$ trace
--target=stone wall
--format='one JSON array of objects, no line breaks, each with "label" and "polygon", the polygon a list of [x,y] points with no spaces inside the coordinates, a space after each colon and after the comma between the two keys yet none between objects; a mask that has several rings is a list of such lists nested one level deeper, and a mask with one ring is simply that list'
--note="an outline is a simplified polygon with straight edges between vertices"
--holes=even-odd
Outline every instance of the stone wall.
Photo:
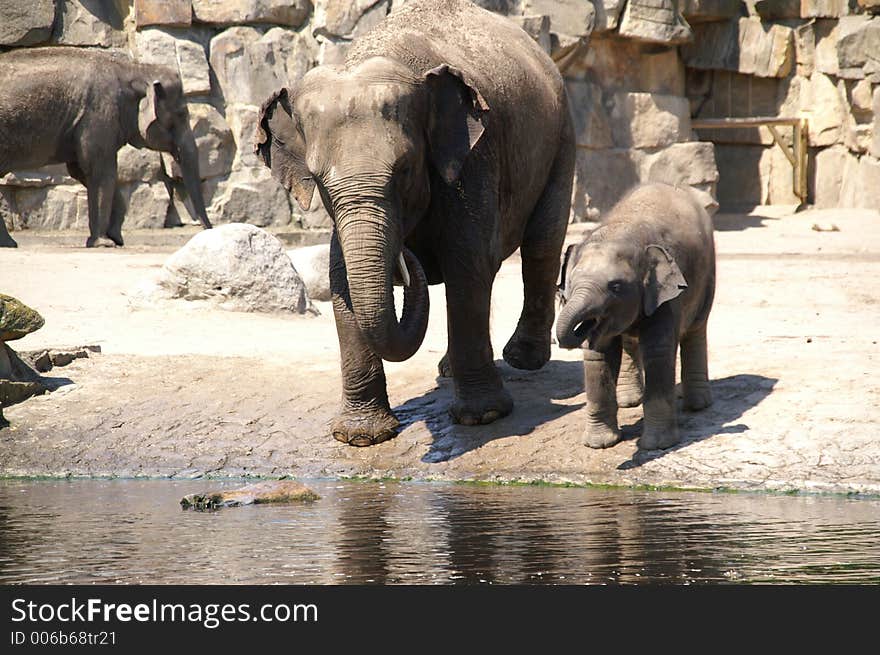
[{"label": "stone wall", "polygon": [[[721,0],[473,0],[520,23],[555,59],[567,79],[579,146],[572,219],[585,220],[608,208],[632,184],[650,179],[692,185],[711,208],[717,194],[724,203],[793,202],[790,165],[763,129],[693,132],[691,116],[807,115],[810,120],[810,200],[824,206],[863,206],[876,200],[864,188],[880,189],[879,69],[880,35],[880,0]],[[180,70],[200,151],[205,196],[212,222],[245,221],[261,225],[325,228],[329,220],[316,199],[310,211],[302,213],[253,156],[250,145],[259,105],[273,90],[296,81],[314,64],[340,62],[350,41],[378,23],[407,0],[27,0],[0,0],[0,49],[58,44],[122,49],[141,61],[161,62]],[[85,190],[67,177],[62,166],[0,178],[0,211],[12,228],[86,228]],[[129,208],[125,226],[162,227],[192,220],[180,200],[170,201],[160,177],[160,154],[126,147],[120,153],[120,184]],[[175,173],[169,157],[164,168]]]}]

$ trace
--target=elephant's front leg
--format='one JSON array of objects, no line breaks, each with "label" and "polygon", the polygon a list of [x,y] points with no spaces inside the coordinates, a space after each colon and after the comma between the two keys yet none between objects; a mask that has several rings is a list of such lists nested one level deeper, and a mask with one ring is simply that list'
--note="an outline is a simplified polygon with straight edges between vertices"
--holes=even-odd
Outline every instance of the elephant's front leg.
[{"label": "elephant's front leg", "polygon": [[456,263],[443,268],[446,288],[449,341],[448,357],[454,382],[455,397],[449,411],[454,421],[466,425],[487,424],[509,414],[513,407],[512,398],[504,387],[494,361],[489,330],[490,295],[495,272],[486,255],[463,255],[459,253]]},{"label": "elephant's front leg", "polygon": [[677,444],[679,440],[676,413],[675,378],[676,353],[678,345],[677,310],[670,307],[670,303],[664,303],[652,317],[644,319],[640,330],[639,345],[645,377],[645,385],[643,405],[644,411],[644,428],[637,445],[644,450],[664,449]]},{"label": "elephant's front leg", "polygon": [[331,431],[335,439],[356,446],[367,446],[383,442],[395,436],[399,422],[391,411],[386,390],[386,380],[381,359],[368,347],[352,312],[348,286],[347,273],[337,235],[334,229],[331,242],[330,263],[330,278],[333,308],[340,348],[342,383],[342,404],[340,414],[331,422]]},{"label": "elephant's front leg", "polygon": [[644,391],[644,385],[637,337],[625,334],[622,337],[623,350],[620,373],[617,384],[617,401],[619,407],[635,407],[641,404]]},{"label": "elephant's front leg", "polygon": [[585,387],[585,411],[587,416],[584,432],[584,444],[592,448],[607,448],[617,443],[621,437],[617,418],[618,406],[616,396],[617,380],[620,368],[622,346],[620,337],[616,337],[605,350],[595,351],[584,348],[583,352]]}]

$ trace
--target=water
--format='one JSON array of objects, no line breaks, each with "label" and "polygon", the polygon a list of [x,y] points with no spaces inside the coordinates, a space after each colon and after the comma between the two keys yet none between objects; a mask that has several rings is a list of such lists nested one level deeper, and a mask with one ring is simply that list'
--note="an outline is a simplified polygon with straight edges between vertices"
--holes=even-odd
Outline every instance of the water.
[{"label": "water", "polygon": [[308,483],[323,498],[309,505],[243,507],[208,513],[182,511],[177,503],[184,494],[237,485],[241,482],[103,481],[6,481],[0,481],[0,583],[193,583],[290,583],[533,584],[789,582],[880,583],[880,500],[824,496],[780,496],[752,494],[671,493],[563,488],[317,481]]}]

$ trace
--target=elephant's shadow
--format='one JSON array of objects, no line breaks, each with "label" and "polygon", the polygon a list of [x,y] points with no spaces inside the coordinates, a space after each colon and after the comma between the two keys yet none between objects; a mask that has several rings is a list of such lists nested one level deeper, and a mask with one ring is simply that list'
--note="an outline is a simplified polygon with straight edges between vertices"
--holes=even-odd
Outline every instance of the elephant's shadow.
[{"label": "elephant's shadow", "polygon": [[[583,392],[583,366],[581,361],[550,361],[539,371],[524,371],[515,369],[499,359],[496,363],[506,387],[513,397],[515,405],[511,415],[488,425],[468,426],[454,424],[447,410],[453,399],[453,383],[451,378],[437,378],[437,387],[394,408],[402,429],[423,420],[434,439],[428,451],[422,458],[424,462],[435,463],[452,459],[494,440],[531,433],[539,426],[581,408],[584,403],[560,404],[553,401],[581,396]],[[546,391],[549,386],[553,392]]]},{"label": "elephant's shadow", "polygon": [[[680,403],[678,409],[680,442],[671,448],[664,450],[637,450],[630,459],[620,464],[617,468],[622,471],[635,468],[715,435],[743,433],[749,430],[749,426],[743,423],[731,424],[750,409],[762,402],[772,391],[779,379],[753,374],[739,374],[710,381],[714,401],[711,406],[698,412],[682,411]],[[621,425],[622,440],[635,439],[641,434],[643,420],[640,418],[633,423]]]},{"label": "elephant's shadow", "polygon": [[[582,361],[554,361],[538,371],[519,371],[500,361],[496,362],[506,386],[514,398],[515,406],[511,415],[486,426],[466,426],[454,424],[447,410],[453,398],[452,379],[439,378],[437,387],[396,407],[394,411],[400,420],[402,429],[423,420],[433,438],[428,451],[422,458],[423,463],[436,463],[453,459],[497,439],[530,434],[539,426],[581,409],[584,403],[562,404],[553,401],[582,397],[584,390]],[[617,467],[622,470],[631,469],[718,434],[742,433],[749,429],[747,425],[734,422],[771,393],[778,379],[753,374],[740,374],[710,381],[715,403],[701,412],[678,411],[681,443],[667,450],[638,451]],[[628,411],[630,422],[623,414],[619,415],[623,441],[639,438],[642,426],[642,411],[640,407]],[[638,420],[632,421],[633,412],[638,414]]]}]

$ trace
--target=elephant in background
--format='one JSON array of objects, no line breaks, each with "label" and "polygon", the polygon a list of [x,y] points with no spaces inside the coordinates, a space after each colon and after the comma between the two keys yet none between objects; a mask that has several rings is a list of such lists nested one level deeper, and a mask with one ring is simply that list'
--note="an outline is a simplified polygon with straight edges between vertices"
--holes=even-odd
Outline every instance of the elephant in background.
[{"label": "elephant in background", "polygon": [[[316,188],[333,221],[329,275],[341,355],[343,394],[341,413],[330,428],[335,438],[354,446],[372,445],[393,437],[399,424],[389,406],[382,360],[403,361],[414,354],[424,338],[428,313],[427,284],[446,283],[448,348],[440,369],[450,371],[454,382],[453,420],[466,425],[486,424],[510,413],[513,403],[495,366],[489,332],[490,293],[500,262],[521,248],[524,304],[516,330],[504,349],[504,359],[515,368],[538,369],[548,361],[560,256],[569,214],[575,149],[564,84],[551,58],[515,23],[463,0],[412,0],[353,43],[343,65],[313,68],[294,88],[280,90],[263,104],[257,135],[256,151],[303,207],[308,207]],[[403,315],[398,322],[392,290],[394,282],[405,284]]]},{"label": "elephant in background", "polygon": [[609,447],[621,440],[617,419],[618,406],[635,406],[644,400],[644,427],[638,446],[644,450],[667,448],[679,442],[675,398],[676,352],[680,344],[684,406],[691,410],[703,409],[712,403],[708,379],[706,327],[715,291],[715,254],[712,221],[690,191],[663,184],[648,184],[635,189],[610,210],[603,223],[579,244],[568,247],[563,266],[561,287],[564,305],[558,317],[556,332],[559,345],[566,348],[584,347],[584,364],[587,420],[584,434],[586,445],[595,448]]},{"label": "elephant in background", "polygon": [[211,228],[202,197],[197,151],[179,78],[176,73],[164,67],[136,63],[123,54],[67,47],[16,50],[0,56],[0,175],[14,170],[38,167],[53,163],[65,163],[71,176],[86,186],[88,191],[89,236],[85,246],[92,247],[104,236],[117,245],[123,245],[121,230],[124,203],[117,190],[117,152],[124,144],[171,153],[181,170],[184,186],[193,203],[198,218],[205,228]]}]

